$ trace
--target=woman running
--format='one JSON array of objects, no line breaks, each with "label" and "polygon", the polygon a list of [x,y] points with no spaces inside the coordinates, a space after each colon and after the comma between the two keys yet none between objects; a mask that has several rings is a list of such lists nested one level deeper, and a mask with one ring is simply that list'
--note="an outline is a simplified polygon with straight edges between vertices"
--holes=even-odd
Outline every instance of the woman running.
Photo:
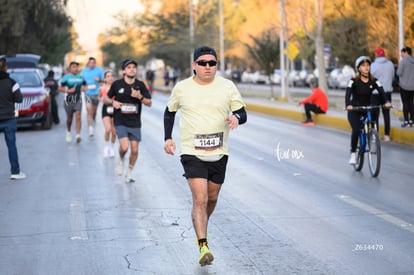
[{"label": "woman running", "polygon": [[[102,109],[102,118],[105,130],[104,138],[105,142],[104,157],[115,157],[114,146],[116,139],[116,131],[113,122],[113,109],[112,105],[107,105],[103,104]],[[100,86],[99,93],[99,98],[102,102],[102,98],[106,97],[110,87],[114,80],[114,75],[112,71],[106,71],[104,74],[104,84]]]}]

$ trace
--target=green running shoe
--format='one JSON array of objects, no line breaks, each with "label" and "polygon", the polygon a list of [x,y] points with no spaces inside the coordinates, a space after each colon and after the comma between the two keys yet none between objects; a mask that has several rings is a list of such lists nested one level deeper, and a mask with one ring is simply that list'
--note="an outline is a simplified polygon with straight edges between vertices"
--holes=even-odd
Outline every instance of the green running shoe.
[{"label": "green running shoe", "polygon": [[212,254],[207,246],[203,246],[200,248],[200,252],[199,263],[201,266],[210,265],[211,265],[214,259],[214,258],[213,254]]}]

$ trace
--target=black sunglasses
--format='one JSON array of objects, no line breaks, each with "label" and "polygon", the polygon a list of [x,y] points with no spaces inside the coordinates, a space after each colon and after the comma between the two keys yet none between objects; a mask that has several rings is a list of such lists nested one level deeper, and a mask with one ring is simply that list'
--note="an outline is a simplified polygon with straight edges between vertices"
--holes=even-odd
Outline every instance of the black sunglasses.
[{"label": "black sunglasses", "polygon": [[212,67],[216,66],[218,62],[214,60],[207,61],[203,60],[199,60],[201,61],[197,61],[195,62],[197,65],[205,67],[207,64],[211,67]]}]

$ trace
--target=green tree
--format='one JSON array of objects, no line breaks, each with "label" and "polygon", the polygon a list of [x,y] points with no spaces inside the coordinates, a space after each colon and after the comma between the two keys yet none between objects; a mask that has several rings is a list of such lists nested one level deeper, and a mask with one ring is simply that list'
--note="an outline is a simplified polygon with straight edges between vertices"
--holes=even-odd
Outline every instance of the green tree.
[{"label": "green tree", "polygon": [[190,60],[190,54],[192,51],[192,46],[190,42],[189,25],[189,6],[182,3],[175,12],[163,14],[159,16],[153,15],[148,15],[143,17],[141,23],[149,29],[146,44],[149,51],[149,56],[161,59],[163,59],[165,63],[181,71],[184,71],[189,68]]},{"label": "green tree", "polygon": [[70,28],[72,25],[71,19],[66,15],[64,8],[66,4],[66,0],[39,0],[35,1],[27,0],[11,0],[7,1],[1,1],[0,8],[0,18],[3,18],[0,22],[0,52],[4,54],[23,53],[34,53],[42,56],[42,62],[55,63],[61,63],[63,57],[72,47]]},{"label": "green tree", "polygon": [[[155,1],[141,0],[144,7],[144,12],[130,16],[125,21],[125,18],[119,18],[119,26],[113,29],[121,30],[118,32],[114,32],[108,37],[103,45],[109,41],[116,41],[115,44],[123,42],[135,44],[132,48],[136,49],[140,47],[141,51],[134,53],[143,61],[153,58],[158,58],[163,59],[166,64],[176,68],[181,71],[190,74],[190,55],[194,48],[203,45],[208,45],[216,48],[219,56],[223,54],[219,50],[219,11],[218,1],[203,0],[193,1],[194,27],[194,44],[191,43],[190,30],[190,6],[188,0],[179,0],[171,1],[163,0]],[[224,0],[225,43],[226,59],[240,64],[247,59],[233,50],[240,45],[239,38],[240,27],[242,24],[242,16],[236,2],[232,0]],[[134,37],[130,34],[139,34]],[[104,56],[112,56],[109,53]],[[125,39],[121,39],[122,35]]]},{"label": "green tree", "polygon": [[[376,47],[383,46],[388,52],[398,56],[397,0],[362,0],[356,5],[354,0],[336,0],[332,1],[310,0],[290,0],[285,2],[285,21],[289,23],[286,37],[300,49],[299,57],[308,60],[315,68],[316,64],[314,57],[317,50],[321,56],[324,43],[330,44],[333,57],[339,59],[339,64],[352,64],[357,55],[373,53]],[[204,0],[193,1],[194,19],[194,44],[190,43],[189,16],[189,0],[141,0],[144,6],[145,12],[122,18],[129,24],[122,23],[119,28],[120,32],[106,39],[107,43],[111,42],[115,44],[130,43],[133,54],[143,60],[153,58],[162,58],[169,65],[182,70],[189,67],[190,54],[195,47],[204,44],[217,48],[219,57],[224,53],[219,52],[219,22],[218,1]],[[279,1],[259,0],[223,0],[224,20],[224,46],[226,61],[240,68],[259,64],[249,53],[245,44],[253,46],[254,42],[250,36],[259,37],[261,33],[268,29],[279,30]],[[411,19],[414,15],[414,0],[404,0],[405,43],[411,46],[414,40],[414,24]],[[307,35],[303,22],[307,22],[308,34],[313,34],[314,41]],[[306,14],[300,10],[307,10]]]},{"label": "green tree", "polygon": [[346,64],[353,64],[356,57],[362,55],[366,55],[369,53],[367,41],[367,27],[365,23],[353,18],[346,18],[327,19],[326,23],[326,30],[325,35],[326,43],[332,45],[332,55],[337,57],[339,64],[343,65]]},{"label": "green tree", "polygon": [[251,45],[246,43],[245,44],[248,50],[250,57],[256,61],[259,66],[266,74],[271,85],[271,96],[273,99],[273,85],[271,80],[271,76],[276,68],[280,68],[280,56],[279,37],[275,33],[274,29],[268,29],[261,33],[258,37],[250,36],[253,42]]}]

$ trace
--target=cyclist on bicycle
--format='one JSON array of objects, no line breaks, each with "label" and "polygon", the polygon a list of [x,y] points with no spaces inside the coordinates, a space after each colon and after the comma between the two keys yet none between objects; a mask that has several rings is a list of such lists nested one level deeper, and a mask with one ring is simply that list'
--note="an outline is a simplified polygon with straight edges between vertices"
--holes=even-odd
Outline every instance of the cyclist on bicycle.
[{"label": "cyclist on bicycle", "polygon": [[[380,96],[381,104],[384,104],[384,107],[389,108],[391,107],[391,103],[386,99],[382,85],[378,80],[371,75],[370,71],[371,59],[367,56],[359,56],[355,62],[355,67],[357,75],[349,81],[346,90],[345,100],[346,110],[349,110],[347,115],[349,123],[352,129],[351,140],[351,157],[349,161],[350,165],[356,164],[356,152],[359,136],[359,132],[361,127],[360,120],[362,116],[367,112],[365,111],[352,111],[353,106],[370,106],[372,95],[374,90],[377,90]],[[378,119],[374,116],[371,120],[375,121]]]}]

